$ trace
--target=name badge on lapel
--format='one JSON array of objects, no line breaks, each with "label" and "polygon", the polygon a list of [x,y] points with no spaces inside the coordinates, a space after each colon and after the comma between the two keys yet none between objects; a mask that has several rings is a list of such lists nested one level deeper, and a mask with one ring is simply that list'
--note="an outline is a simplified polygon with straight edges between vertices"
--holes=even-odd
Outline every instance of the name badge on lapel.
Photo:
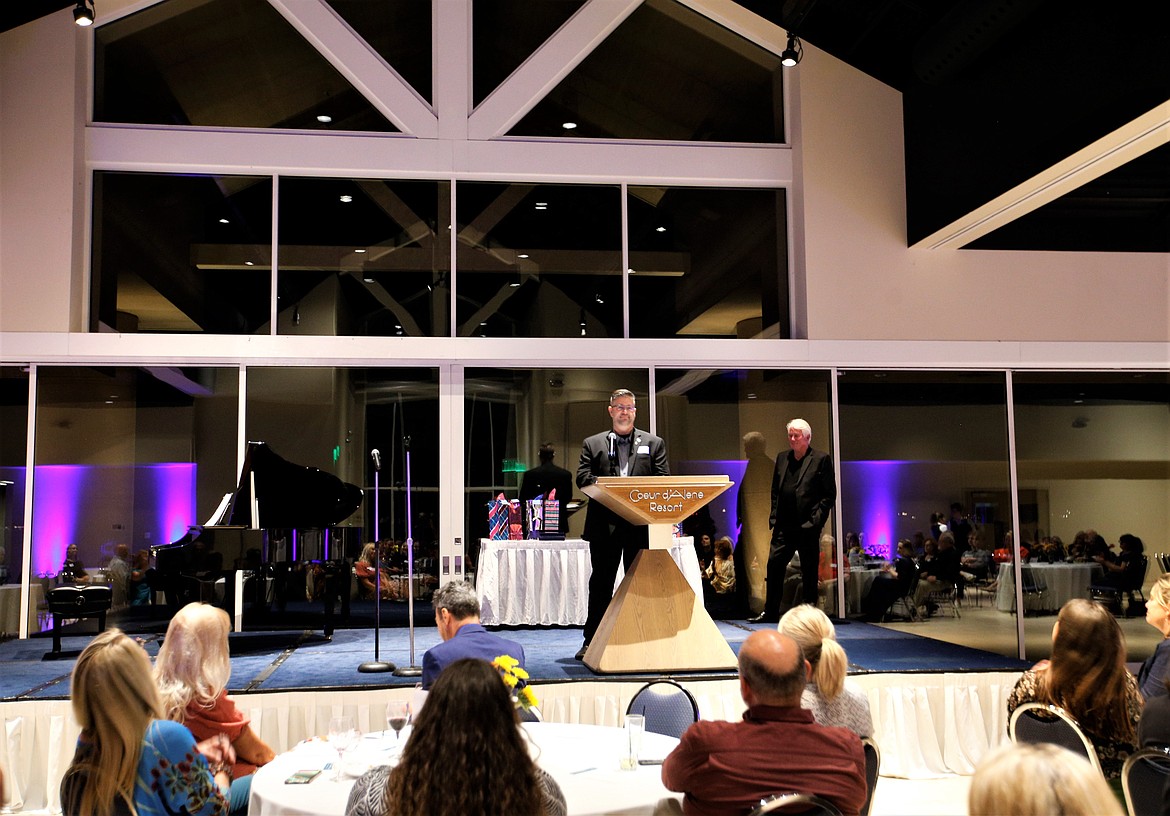
[{"label": "name badge on lapel", "polygon": [[642,445],[638,447],[636,453],[639,455],[649,455],[650,449],[648,445]]}]

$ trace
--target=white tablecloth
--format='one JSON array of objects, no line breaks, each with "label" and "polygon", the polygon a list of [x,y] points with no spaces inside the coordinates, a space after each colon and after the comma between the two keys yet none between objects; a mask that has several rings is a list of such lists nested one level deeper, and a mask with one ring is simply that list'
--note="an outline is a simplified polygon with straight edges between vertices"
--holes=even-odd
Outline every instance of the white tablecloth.
[{"label": "white tablecloth", "polygon": [[[21,617],[20,596],[21,584],[6,584],[0,586],[0,634],[14,636],[19,634]],[[30,627],[30,632],[35,632],[39,630],[36,621],[36,610],[43,601],[43,590],[41,584],[38,582],[30,584],[30,593],[31,597],[30,606],[33,610],[32,623]]]},{"label": "white tablecloth", "polygon": [[[1086,563],[1036,563],[1022,565],[1022,570],[1032,571],[1036,585],[1045,584],[1047,591],[1041,594],[1025,596],[1025,611],[1057,611],[1068,601],[1074,598],[1090,598],[1089,586],[1102,569],[1099,565]],[[1015,610],[1015,588],[1013,564],[999,564],[996,604],[998,611],[1010,612]],[[1025,580],[1024,584],[1026,591],[1029,586],[1029,581]]]},{"label": "white tablecloth", "polygon": [[[481,539],[476,585],[481,608],[481,621],[487,625],[584,625],[588,612],[588,583],[591,572],[588,542],[582,539],[555,541]],[[702,599],[702,585],[698,562],[691,537],[675,538],[670,552],[697,596]],[[622,579],[624,572],[619,566],[617,581]]]},{"label": "white tablecloth", "polygon": [[846,587],[846,597],[847,609],[849,613],[856,613],[862,611],[862,602],[872,586],[875,579],[881,573],[881,569],[851,568]]},{"label": "white tablecloth", "polygon": [[[594,814],[652,814],[662,799],[682,800],[662,786],[659,765],[647,765],[623,772],[618,764],[626,740],[623,728],[557,723],[527,723],[523,726],[531,740],[531,752],[538,765],[554,777],[564,794],[569,816],[590,816]],[[313,740],[299,745],[259,770],[253,778],[249,808],[250,816],[342,816],[355,778],[347,773],[335,782],[328,769],[307,785],[288,785],[283,781],[298,770],[321,769],[327,763],[337,761],[337,756],[325,740]],[[358,772],[369,766],[396,762],[400,751],[392,734],[369,735],[346,754],[346,770]],[[640,757],[661,759],[678,743],[674,738],[646,732]],[[409,731],[403,731],[402,741],[407,740]]]}]

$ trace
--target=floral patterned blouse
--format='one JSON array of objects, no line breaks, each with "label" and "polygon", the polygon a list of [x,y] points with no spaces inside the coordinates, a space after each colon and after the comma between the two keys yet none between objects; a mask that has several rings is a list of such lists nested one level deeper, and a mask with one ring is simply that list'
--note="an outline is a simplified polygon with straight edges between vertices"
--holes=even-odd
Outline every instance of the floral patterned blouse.
[{"label": "floral patterned blouse", "polygon": [[[1125,759],[1137,749],[1133,742],[1109,737],[1094,733],[1082,725],[1082,729],[1094,746],[1104,774],[1109,779],[1119,779]],[[1019,705],[1030,702],[1040,702],[1038,695],[1040,674],[1034,670],[1026,670],[1009,695],[1007,708],[1009,717]],[[1126,671],[1125,692],[1128,714],[1135,736],[1143,708],[1143,700],[1135,677]]]},{"label": "floral patterned blouse", "polygon": [[[150,723],[144,736],[134,794],[134,805],[138,816],[171,816],[175,814],[188,814],[192,816],[227,816],[229,806],[213,777],[205,757],[197,751],[195,739],[184,725],[164,720],[155,720]],[[75,775],[67,773],[62,785],[61,798],[65,814],[81,812],[77,809],[85,773]],[[93,744],[82,733],[71,768],[83,768],[93,751]]]}]

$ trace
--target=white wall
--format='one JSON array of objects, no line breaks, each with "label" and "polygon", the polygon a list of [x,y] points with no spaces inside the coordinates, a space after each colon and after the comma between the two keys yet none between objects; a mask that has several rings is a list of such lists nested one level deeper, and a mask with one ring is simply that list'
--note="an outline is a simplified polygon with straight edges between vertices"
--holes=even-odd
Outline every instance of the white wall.
[{"label": "white wall", "polygon": [[1059,340],[1064,341],[1168,341],[1170,335],[1170,254],[907,250],[901,94],[806,44],[799,69],[804,195],[809,339]]}]

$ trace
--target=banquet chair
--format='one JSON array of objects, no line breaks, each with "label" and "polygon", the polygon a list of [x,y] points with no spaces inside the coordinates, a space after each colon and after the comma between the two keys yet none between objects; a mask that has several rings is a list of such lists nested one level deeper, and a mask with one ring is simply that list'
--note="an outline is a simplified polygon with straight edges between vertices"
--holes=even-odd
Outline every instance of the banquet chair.
[{"label": "banquet chair", "polygon": [[955,584],[951,583],[929,592],[925,599],[927,604],[935,604],[940,612],[945,609],[949,608],[952,615],[956,618],[961,617],[958,607],[957,594],[957,589]]},{"label": "banquet chair", "polygon": [[1135,752],[1126,759],[1122,771],[1122,782],[1125,801],[1129,816],[1156,816],[1164,812],[1164,802],[1170,780],[1170,747],[1150,747]]},{"label": "banquet chair", "polygon": [[862,740],[866,769],[866,785],[867,791],[865,803],[860,812],[860,816],[869,816],[873,802],[873,798],[880,771],[880,751],[876,743],[870,737],[866,737]]},{"label": "banquet chair", "polygon": [[1036,702],[1023,703],[1013,711],[1009,721],[1009,737],[1015,743],[1051,743],[1066,748],[1087,759],[1097,771],[1101,772],[1100,762],[1095,749],[1078,724],[1062,707]]},{"label": "banquet chair", "polygon": [[1021,579],[1022,593],[1024,597],[1024,615],[1031,611],[1041,612],[1047,610],[1048,591],[1047,582],[1039,572],[1023,564],[1021,568]]},{"label": "banquet chair", "polygon": [[636,692],[626,710],[626,714],[644,714],[646,730],[652,732],[679,738],[688,727],[699,719],[698,705],[692,694],[675,681],[665,679],[649,682]]},{"label": "banquet chair", "polygon": [[[916,589],[919,579],[919,570],[915,567],[905,594],[897,598],[883,614],[880,622],[887,622],[890,616],[896,614],[903,616],[911,622],[922,620],[914,600]],[[900,604],[903,612],[894,611]]]},{"label": "banquet chair", "polygon": [[1135,598],[1141,601],[1141,615],[1145,614],[1144,607],[1146,603],[1142,587],[1146,573],[1148,569],[1149,557],[1142,555],[1141,579],[1122,587],[1098,584],[1094,584],[1089,587],[1091,599],[1105,606],[1116,613],[1120,613],[1122,608],[1121,602],[1124,595],[1126,600],[1125,613],[1127,617],[1135,617],[1138,608]]},{"label": "banquet chair", "polygon": [[794,793],[789,793],[774,795],[762,800],[758,806],[749,812],[748,816],[765,816],[765,814],[779,814],[798,813],[807,816],[842,816],[842,812],[834,805],[824,798],[811,794]]}]

